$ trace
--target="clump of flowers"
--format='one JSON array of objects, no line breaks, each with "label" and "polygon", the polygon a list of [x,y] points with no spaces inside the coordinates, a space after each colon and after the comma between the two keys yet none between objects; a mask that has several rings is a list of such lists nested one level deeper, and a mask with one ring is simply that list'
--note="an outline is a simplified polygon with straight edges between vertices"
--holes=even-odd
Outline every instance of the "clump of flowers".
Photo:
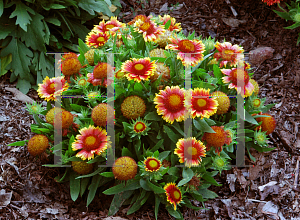
[{"label": "clump of flowers", "polygon": [[[61,61],[63,65],[63,76],[52,78],[46,77],[38,90],[40,97],[47,101],[47,108],[35,103],[27,107],[35,122],[29,129],[37,135],[28,141],[28,151],[33,155],[39,155],[46,151],[59,165],[47,164],[51,167],[62,166],[70,166],[55,178],[56,182],[69,181],[71,198],[75,201],[78,197],[87,198],[87,207],[93,199],[98,188],[106,195],[114,195],[109,212],[113,216],[122,204],[132,204],[127,211],[128,216],[136,211],[145,203],[152,199],[155,204],[154,216],[158,219],[159,207],[164,204],[169,213],[176,218],[184,218],[179,206],[185,206],[197,210],[201,207],[192,206],[190,199],[201,201],[209,194],[211,198],[217,195],[208,187],[220,185],[213,179],[216,173],[230,168],[229,164],[236,160],[231,160],[237,152],[238,136],[242,135],[250,159],[254,160],[249,149],[253,148],[260,152],[270,151],[275,149],[267,146],[267,135],[275,130],[276,120],[267,113],[275,104],[264,104],[267,99],[258,97],[259,87],[255,81],[250,65],[243,61],[243,48],[228,42],[219,43],[210,38],[196,37],[194,33],[185,36],[176,20],[166,14],[162,17],[138,15],[128,24],[120,23],[115,16],[107,21],[102,21],[93,28],[86,38],[86,43],[79,39],[79,54],[71,53],[64,54]],[[24,146],[27,141],[19,141],[8,146]],[[242,108],[244,115],[238,114]],[[78,78],[68,76],[75,76],[80,73]]]}]

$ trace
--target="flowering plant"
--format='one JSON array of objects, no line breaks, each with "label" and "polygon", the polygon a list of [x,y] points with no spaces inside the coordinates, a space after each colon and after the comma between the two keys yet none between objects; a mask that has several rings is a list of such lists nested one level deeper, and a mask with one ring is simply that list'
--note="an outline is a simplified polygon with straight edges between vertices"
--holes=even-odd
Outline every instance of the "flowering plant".
[{"label": "flowering plant", "polygon": [[[113,18],[107,22],[99,22],[87,37],[85,43],[79,40],[79,56],[67,52],[60,61],[63,75],[50,79],[46,79],[39,86],[39,95],[48,101],[47,109],[27,105],[36,122],[31,128],[32,132],[44,135],[28,143],[31,152],[42,147],[43,152],[48,145],[45,140],[49,141],[50,149],[46,152],[59,158],[58,163],[45,165],[53,167],[67,166],[65,173],[55,179],[59,182],[70,181],[70,193],[74,201],[88,190],[87,205],[94,199],[97,189],[107,195],[114,195],[109,211],[109,215],[114,215],[122,205],[130,205],[127,215],[136,212],[145,202],[154,203],[156,219],[160,204],[164,204],[170,215],[183,220],[179,205],[198,210],[202,208],[192,204],[192,200],[203,202],[218,195],[209,189],[210,185],[221,186],[213,177],[230,167],[230,161],[236,158],[237,149],[245,147],[251,160],[256,160],[250,153],[250,147],[262,152],[274,149],[268,147],[264,135],[271,133],[275,128],[276,123],[273,117],[266,113],[274,104],[264,106],[264,100],[258,99],[259,86],[252,77],[250,65],[243,62],[243,48],[228,42],[216,42],[210,38],[195,37],[195,32],[186,37],[181,31],[180,24],[168,15],[158,17],[139,15],[126,25]],[[56,104],[61,100],[62,108]]]}]

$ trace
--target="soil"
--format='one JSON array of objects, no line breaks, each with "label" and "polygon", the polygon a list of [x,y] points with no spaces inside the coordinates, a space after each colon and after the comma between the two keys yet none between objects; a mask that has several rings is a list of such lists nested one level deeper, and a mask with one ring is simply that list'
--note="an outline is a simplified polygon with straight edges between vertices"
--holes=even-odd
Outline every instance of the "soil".
[{"label": "soil", "polygon": [[[121,1],[123,8],[119,18],[124,22],[128,22],[137,14],[169,14],[181,23],[185,33],[195,32],[196,36],[211,37],[216,38],[219,42],[225,39],[233,44],[238,44],[242,46],[246,53],[259,47],[266,46],[274,49],[273,57],[259,64],[251,64],[254,69],[254,79],[258,81],[260,86],[260,97],[266,97],[266,103],[277,103],[269,112],[277,121],[276,131],[269,135],[269,145],[277,148],[269,153],[252,152],[257,162],[250,161],[245,157],[250,167],[238,167],[222,173],[217,180],[223,187],[211,187],[220,197],[204,202],[205,209],[195,212],[188,209],[181,210],[187,219],[299,219],[299,186],[298,182],[300,154],[300,136],[298,129],[300,122],[299,108],[300,98],[299,88],[300,84],[300,55],[299,48],[296,44],[298,35],[297,29],[289,30],[283,28],[293,24],[277,16],[272,10],[279,10],[276,4],[270,7],[258,0],[247,1],[229,0],[180,0],[176,1],[168,0],[125,0]],[[13,99],[15,95],[4,88],[16,86],[9,82],[9,73],[0,78],[0,187],[0,204],[8,193],[13,193],[10,203],[0,208],[0,219],[106,219],[111,197],[102,195],[98,195],[87,209],[85,205],[86,198],[73,202],[69,196],[69,185],[57,183],[53,178],[61,171],[56,169],[43,167],[46,162],[46,157],[34,158],[30,156],[25,146],[10,148],[7,144],[17,141],[30,139],[33,135],[30,131],[30,126],[34,118],[25,111],[26,106],[22,101]],[[126,216],[127,206],[120,210],[116,215],[123,219],[154,219],[153,206],[144,206],[139,212]],[[161,209],[158,219],[172,219],[165,210]],[[40,101],[36,91],[32,90],[27,94],[34,100]],[[229,19],[235,19],[236,24],[228,23]],[[193,201],[194,205],[203,205]]]}]

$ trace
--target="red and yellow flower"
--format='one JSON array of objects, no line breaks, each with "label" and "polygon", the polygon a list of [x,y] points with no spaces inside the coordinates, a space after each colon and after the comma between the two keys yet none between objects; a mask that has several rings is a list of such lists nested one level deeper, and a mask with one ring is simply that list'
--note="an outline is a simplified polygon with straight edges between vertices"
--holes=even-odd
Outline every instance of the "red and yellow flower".
[{"label": "red and yellow flower", "polygon": [[107,136],[107,132],[99,127],[95,127],[91,125],[87,128],[88,127],[82,128],[79,132],[80,134],[76,136],[76,140],[72,145],[72,150],[75,151],[79,150],[81,151],[76,154],[76,157],[80,157],[83,161],[87,159],[89,160],[94,158],[94,154],[99,155],[101,155],[108,147],[109,141]]},{"label": "red and yellow flower", "polygon": [[[254,88],[253,84],[250,82],[250,78],[248,72],[245,68],[245,65],[244,68],[223,69],[221,69],[221,72],[226,75],[221,79],[223,79],[223,83],[231,83],[227,86],[230,88],[235,88],[239,94],[240,94],[244,97],[252,96],[250,95],[254,92]],[[245,87],[244,88],[243,91],[241,86]]]},{"label": "red and yellow flower", "polygon": [[42,84],[39,84],[39,88],[37,91],[40,97],[45,99],[47,101],[51,101],[51,100],[55,101],[57,96],[61,95],[62,93],[68,89],[69,85],[64,78],[65,77],[55,77],[50,79],[48,76],[46,76]]},{"label": "red and yellow flower", "polygon": [[164,189],[167,197],[167,201],[174,206],[174,210],[176,210],[176,206],[182,201],[182,195],[181,191],[175,183],[169,183],[165,185]]},{"label": "red and yellow flower", "polygon": [[109,34],[106,32],[96,32],[92,31],[87,35],[86,39],[86,43],[89,47],[93,47],[97,48],[102,46],[107,42],[109,38]]},{"label": "red and yellow flower", "polygon": [[122,72],[125,72],[126,76],[128,79],[129,80],[133,80],[137,82],[141,82],[141,80],[148,80],[150,77],[154,72],[156,69],[155,61],[153,61],[151,62],[150,58],[146,57],[148,58],[135,59],[137,58],[132,58],[132,60],[128,60],[124,63],[122,65]]},{"label": "red and yellow flower", "polygon": [[184,39],[182,40],[178,38],[173,38],[173,36],[170,40],[172,44],[168,44],[165,49],[170,49],[172,50],[179,51],[179,52],[176,58],[181,60],[184,66],[189,66],[187,65],[195,66],[201,61],[203,60],[203,53],[205,49],[205,47],[202,41],[196,39],[192,40]]},{"label": "red and yellow flower", "polygon": [[[180,163],[184,163],[186,160],[186,165],[190,167],[191,166],[195,166],[199,165],[202,160],[202,157],[205,157],[206,148],[204,144],[200,141],[197,141],[195,137],[191,137],[193,138],[184,139],[184,138],[179,139],[177,143],[176,144],[176,148],[174,152],[176,154],[177,154],[180,159],[179,160]],[[186,156],[185,154],[186,151]]]},{"label": "red and yellow flower", "polygon": [[93,84],[93,86],[94,86],[98,85],[107,87],[108,84],[111,84],[112,80],[108,80],[107,77],[109,75],[114,71],[115,67],[113,67],[106,63],[98,63],[94,68],[93,73],[89,73],[87,74],[88,80],[87,80],[88,82]]},{"label": "red and yellow flower", "polygon": [[135,32],[136,31],[143,34],[143,39],[144,37],[145,42],[150,41],[156,41],[159,37],[159,36],[164,34],[165,31],[163,27],[161,26],[157,26],[154,22],[149,19],[147,19],[144,21],[140,19],[138,19],[134,24],[135,28]]},{"label": "red and yellow flower", "polygon": [[218,104],[216,97],[214,97],[210,96],[209,91],[211,90],[207,89],[208,90],[201,88],[196,88],[192,90],[192,94],[190,102],[190,109],[192,118],[199,117],[204,118],[209,118],[209,117],[217,112]]},{"label": "red and yellow flower", "polygon": [[102,32],[111,32],[113,34],[119,29],[124,27],[127,25],[122,23],[117,20],[117,17],[111,17],[111,20],[106,22],[104,20],[99,23],[99,25],[95,25],[95,26],[92,31],[97,32],[97,31]]},{"label": "red and yellow flower", "polygon": [[143,161],[144,165],[145,171],[151,172],[155,172],[159,170],[160,169],[162,165],[161,161],[154,157],[148,157]]},{"label": "red and yellow flower", "polygon": [[280,3],[280,0],[262,0],[262,2],[267,3],[268,6],[270,6],[277,3]]},{"label": "red and yellow flower", "polygon": [[144,22],[148,19],[147,16],[143,15],[139,15],[135,16],[135,17],[132,21],[128,22],[128,25],[132,25],[133,24],[137,21],[140,20]]},{"label": "red and yellow flower", "polygon": [[184,120],[186,111],[185,104],[185,91],[178,86],[172,86],[171,89],[168,85],[164,90],[160,90],[159,94],[156,94],[156,96],[154,99],[154,104],[156,104],[157,111],[158,115],[162,115],[162,118],[166,121],[172,124],[175,120],[179,122]]},{"label": "red and yellow flower", "polygon": [[170,31],[174,31],[178,32],[182,30],[181,25],[181,23],[176,23],[176,19],[172,17],[169,15],[164,15],[162,18],[159,14],[159,19],[163,24],[164,26],[170,19],[171,21],[171,23],[168,29],[166,29]]},{"label": "red and yellow flower", "polygon": [[220,67],[226,66],[228,64],[232,66],[233,66],[237,65],[239,61],[241,61],[244,57],[243,51],[244,52],[243,48],[237,45],[232,45],[231,43],[227,42],[221,43],[217,42],[215,46],[218,51],[218,52],[214,54],[214,58],[218,59],[217,60],[221,59]]}]

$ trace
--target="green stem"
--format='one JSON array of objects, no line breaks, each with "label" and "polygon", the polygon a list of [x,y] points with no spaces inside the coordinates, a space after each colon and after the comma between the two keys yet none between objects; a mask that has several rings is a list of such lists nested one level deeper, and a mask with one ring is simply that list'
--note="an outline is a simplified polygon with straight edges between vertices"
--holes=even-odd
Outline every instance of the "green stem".
[{"label": "green stem", "polygon": [[146,91],[148,93],[149,92],[145,86],[142,81],[140,83]]}]

